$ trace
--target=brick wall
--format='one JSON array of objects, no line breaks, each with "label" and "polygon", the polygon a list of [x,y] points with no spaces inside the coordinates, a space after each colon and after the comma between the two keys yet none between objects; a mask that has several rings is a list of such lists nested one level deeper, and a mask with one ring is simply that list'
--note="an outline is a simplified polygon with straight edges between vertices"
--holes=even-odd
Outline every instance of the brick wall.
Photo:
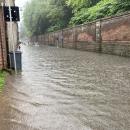
[{"label": "brick wall", "polygon": [[7,67],[7,59],[6,46],[5,33],[5,23],[3,17],[3,12],[1,6],[0,9],[0,69],[3,69]]},{"label": "brick wall", "polygon": [[118,16],[104,18],[96,21],[77,26],[72,28],[68,28],[55,32],[42,35],[36,37],[32,37],[31,40],[33,42],[38,42],[41,44],[45,44],[57,46],[67,48],[79,49],[82,50],[99,52],[113,54],[124,56],[130,56],[130,12],[126,12],[126,13],[118,15]]}]

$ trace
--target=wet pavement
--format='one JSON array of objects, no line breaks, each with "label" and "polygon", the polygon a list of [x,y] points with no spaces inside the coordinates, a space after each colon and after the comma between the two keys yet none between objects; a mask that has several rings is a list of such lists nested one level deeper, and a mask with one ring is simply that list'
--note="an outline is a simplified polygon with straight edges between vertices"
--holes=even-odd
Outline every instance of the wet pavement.
[{"label": "wet pavement", "polygon": [[0,130],[130,130],[130,58],[126,58],[122,57],[86,52],[43,46],[27,47],[23,46],[23,72],[16,76],[9,76],[5,89],[3,93],[0,98]]}]

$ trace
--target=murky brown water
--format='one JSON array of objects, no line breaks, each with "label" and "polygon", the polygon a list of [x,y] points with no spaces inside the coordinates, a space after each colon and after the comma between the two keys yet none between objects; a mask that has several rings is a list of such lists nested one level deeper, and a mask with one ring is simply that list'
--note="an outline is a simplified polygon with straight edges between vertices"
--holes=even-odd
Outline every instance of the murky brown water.
[{"label": "murky brown water", "polygon": [[125,58],[116,56],[106,55],[88,52],[84,52],[72,50],[56,48],[52,47],[41,46],[39,47],[23,47],[23,70],[22,74],[14,77],[9,77],[8,82],[4,91],[4,95],[1,96],[0,100],[0,130],[130,130],[130,58]]}]

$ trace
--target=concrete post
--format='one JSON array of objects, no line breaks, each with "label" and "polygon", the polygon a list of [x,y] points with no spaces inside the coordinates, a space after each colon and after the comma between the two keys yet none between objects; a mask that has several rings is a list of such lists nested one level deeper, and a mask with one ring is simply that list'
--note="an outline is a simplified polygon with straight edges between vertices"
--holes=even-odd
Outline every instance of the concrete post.
[{"label": "concrete post", "polygon": [[96,24],[96,43],[100,44],[99,45],[99,52],[103,51],[102,50],[102,43],[101,30],[101,21],[97,21]]}]

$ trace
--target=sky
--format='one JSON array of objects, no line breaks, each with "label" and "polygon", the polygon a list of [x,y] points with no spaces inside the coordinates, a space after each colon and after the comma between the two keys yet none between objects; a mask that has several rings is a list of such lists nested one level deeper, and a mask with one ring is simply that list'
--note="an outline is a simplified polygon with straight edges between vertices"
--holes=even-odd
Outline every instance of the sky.
[{"label": "sky", "polygon": [[20,7],[20,22],[18,22],[19,27],[22,26],[23,20],[23,13],[24,5],[25,5],[27,1],[31,1],[29,0],[15,0],[15,5],[19,7]]},{"label": "sky", "polygon": [[26,2],[30,0],[15,0],[15,2],[16,6],[23,7],[26,3]]},{"label": "sky", "polygon": [[22,22],[23,18],[23,13],[24,5],[25,5],[27,1],[31,1],[29,0],[15,0],[15,5],[19,7],[20,9],[20,20],[21,18],[20,22]]}]

